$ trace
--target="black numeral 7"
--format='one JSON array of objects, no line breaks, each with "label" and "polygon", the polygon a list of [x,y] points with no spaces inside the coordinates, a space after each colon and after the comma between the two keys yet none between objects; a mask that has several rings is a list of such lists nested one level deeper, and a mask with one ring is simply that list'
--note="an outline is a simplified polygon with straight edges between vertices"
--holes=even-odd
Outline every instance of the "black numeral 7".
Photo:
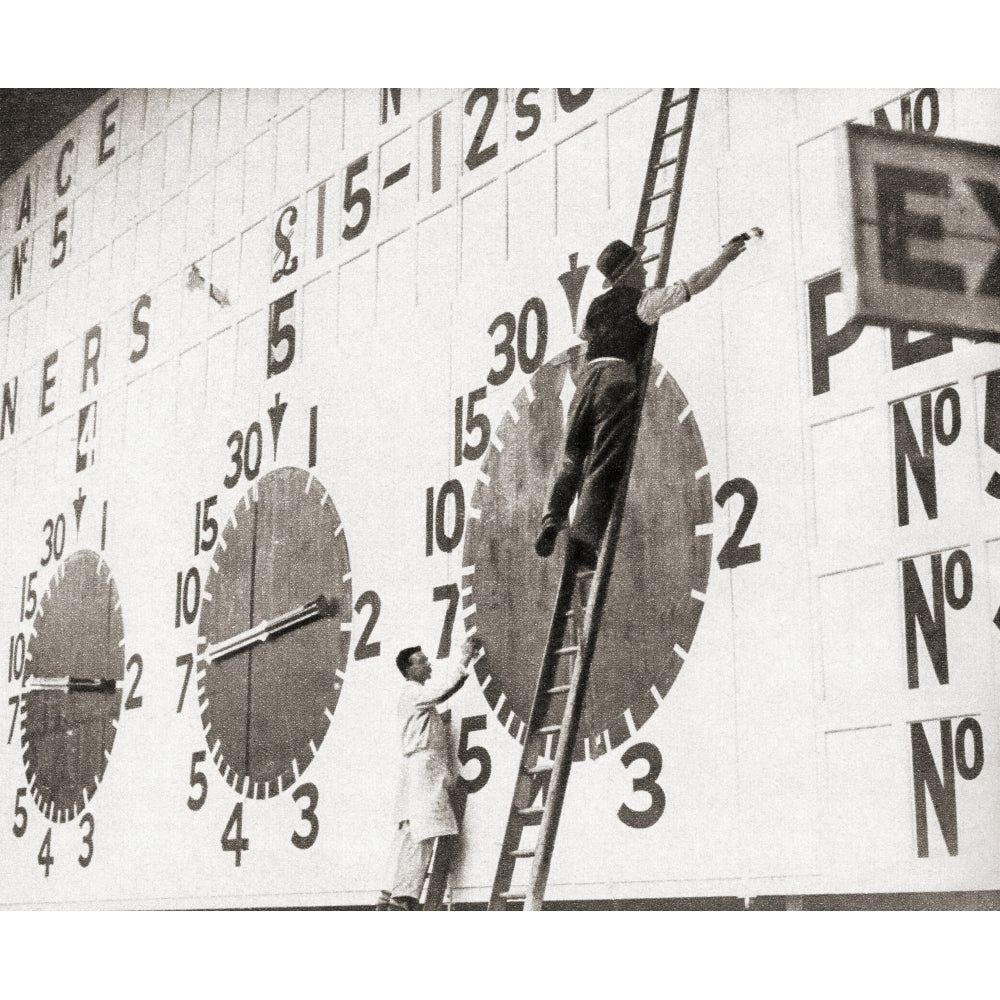
[{"label": "black numeral 7", "polygon": [[185,673],[176,710],[179,714],[183,707],[186,692],[189,682],[194,662],[193,654],[187,653],[177,657],[176,662],[176,667],[185,666]]},{"label": "black numeral 7", "polygon": [[455,583],[435,587],[433,591],[433,600],[436,602],[448,600],[448,606],[446,610],[437,655],[438,659],[450,656],[452,636],[460,598],[459,588]]},{"label": "black numeral 7", "polygon": [[17,719],[20,699],[20,695],[14,695],[9,698],[9,704],[13,706],[13,710],[10,731],[8,737],[7,744],[11,744]]}]

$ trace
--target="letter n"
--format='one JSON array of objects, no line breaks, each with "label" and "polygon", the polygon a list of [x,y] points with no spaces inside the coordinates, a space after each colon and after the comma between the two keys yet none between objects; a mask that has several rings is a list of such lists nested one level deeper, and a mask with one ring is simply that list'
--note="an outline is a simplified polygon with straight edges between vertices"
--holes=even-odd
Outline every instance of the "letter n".
[{"label": "letter n", "polygon": [[0,440],[4,439],[8,430],[12,435],[15,430],[15,423],[18,385],[18,379],[16,376],[13,380],[13,393],[11,393],[11,382],[5,383],[3,388],[2,411],[0,415]]},{"label": "letter n", "polygon": [[941,719],[940,724],[942,755],[942,774],[938,773],[922,723],[910,723],[917,846],[917,856],[923,858],[929,857],[927,806],[925,792],[929,794],[949,855],[954,856],[958,854],[958,835],[953,738],[950,719]]}]

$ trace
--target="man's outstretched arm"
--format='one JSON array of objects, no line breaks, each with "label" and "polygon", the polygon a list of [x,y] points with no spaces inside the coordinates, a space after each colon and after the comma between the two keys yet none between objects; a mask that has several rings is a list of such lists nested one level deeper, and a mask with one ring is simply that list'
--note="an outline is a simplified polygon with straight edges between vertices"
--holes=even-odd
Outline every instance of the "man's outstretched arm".
[{"label": "man's outstretched arm", "polygon": [[650,325],[667,312],[689,301],[691,297],[710,287],[730,263],[746,250],[746,242],[738,237],[723,245],[721,252],[711,263],[691,274],[689,278],[674,283],[663,288],[653,288],[645,290],[636,309],[637,316],[644,322]]},{"label": "man's outstretched arm", "polygon": [[440,704],[447,700],[463,686],[469,675],[467,668],[470,662],[477,659],[484,649],[481,639],[469,638],[463,644],[460,661],[463,669],[457,679],[445,690],[432,698],[421,699],[419,705],[435,705]]}]

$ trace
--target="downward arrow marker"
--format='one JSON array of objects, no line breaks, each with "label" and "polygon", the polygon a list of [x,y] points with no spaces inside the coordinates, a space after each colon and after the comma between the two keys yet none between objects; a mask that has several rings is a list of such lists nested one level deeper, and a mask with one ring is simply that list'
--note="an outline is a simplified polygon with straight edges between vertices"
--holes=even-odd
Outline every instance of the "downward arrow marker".
[{"label": "downward arrow marker", "polygon": [[571,315],[573,333],[576,333],[577,316],[583,285],[589,269],[588,265],[578,267],[578,252],[573,252],[569,257],[570,270],[560,275],[558,279],[565,292]]},{"label": "downward arrow marker", "polygon": [[72,501],[75,515],[77,534],[79,534],[81,520],[83,508],[87,497],[82,492],[82,488],[78,488],[78,497]]},{"label": "downward arrow marker", "polygon": [[276,459],[276,455],[281,426],[287,406],[287,402],[280,402],[280,394],[276,393],[274,405],[268,408],[267,412],[269,416],[272,433],[274,458]]}]

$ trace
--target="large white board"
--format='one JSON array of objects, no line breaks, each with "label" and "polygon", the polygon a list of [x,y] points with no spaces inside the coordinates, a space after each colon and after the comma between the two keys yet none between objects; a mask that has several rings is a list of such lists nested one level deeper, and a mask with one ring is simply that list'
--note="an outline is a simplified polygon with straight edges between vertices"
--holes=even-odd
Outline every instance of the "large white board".
[{"label": "large white board", "polygon": [[[603,284],[595,259],[608,240],[632,234],[660,92],[482,88],[459,91],[112,91],[47,144],[0,188],[0,620],[6,659],[0,751],[0,905],[168,906],[371,904],[383,886],[396,770],[396,650],[420,642],[432,657],[453,657],[467,632],[489,636],[488,659],[449,705],[468,795],[454,900],[481,903],[489,893],[520,751],[517,702],[539,668],[529,640],[556,579],[530,548],[578,364],[582,315]],[[848,119],[996,144],[1000,101],[992,91],[701,91],[670,273],[679,278],[708,261],[729,236],[758,224],[766,235],[710,289],[661,322],[650,405],[594,688],[559,834],[548,897],[578,899],[997,889],[1000,882],[997,607],[1000,602],[1000,348],[894,329],[841,334],[835,128]],[[320,592],[338,601],[338,614],[255,652],[208,664],[205,649]],[[113,679],[111,691],[35,690],[39,676]]]}]

